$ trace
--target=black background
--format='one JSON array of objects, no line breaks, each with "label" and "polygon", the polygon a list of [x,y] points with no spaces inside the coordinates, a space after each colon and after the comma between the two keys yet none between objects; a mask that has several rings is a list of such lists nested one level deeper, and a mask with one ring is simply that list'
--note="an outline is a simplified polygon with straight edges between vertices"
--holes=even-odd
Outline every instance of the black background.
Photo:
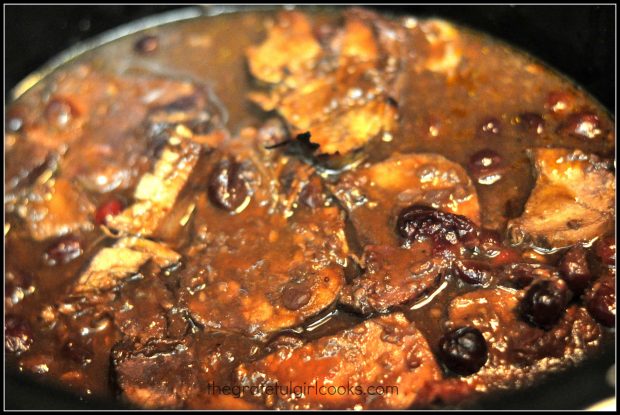
[{"label": "black background", "polygon": [[[615,114],[615,23],[616,9],[612,6],[373,6],[378,9],[396,13],[404,13],[419,16],[439,16],[488,33],[529,52],[576,81],[592,94]],[[180,7],[159,5],[118,6],[5,6],[5,84],[7,93],[22,79],[58,53],[80,41],[135,19]],[[573,372],[557,376],[552,381],[528,390],[479,404],[480,408],[529,409],[579,409],[613,394],[613,390],[604,381],[605,371],[614,360],[613,351],[609,350],[604,356]],[[70,409],[91,408],[111,408],[112,402],[86,403],[53,388],[42,387],[26,378],[7,375],[6,382],[6,408]]]}]

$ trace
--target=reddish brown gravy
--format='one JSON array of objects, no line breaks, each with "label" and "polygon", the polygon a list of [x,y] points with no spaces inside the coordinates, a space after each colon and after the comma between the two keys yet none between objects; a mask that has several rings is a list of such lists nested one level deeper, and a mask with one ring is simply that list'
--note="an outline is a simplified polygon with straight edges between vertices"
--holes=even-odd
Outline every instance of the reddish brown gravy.
[{"label": "reddish brown gravy", "polygon": [[[339,289],[357,279],[362,271],[352,258],[363,256],[364,245],[342,201],[331,196],[343,176],[322,179],[301,161],[276,149],[271,153],[251,153],[249,144],[268,116],[249,101],[247,94],[263,86],[249,75],[245,50],[265,40],[265,22],[277,16],[270,12],[250,12],[195,19],[167,25],[125,37],[90,51],[52,73],[11,104],[7,111],[5,202],[6,216],[5,324],[7,360],[23,372],[60,383],[82,395],[117,397],[137,406],[202,408],[307,407],[305,402],[207,395],[202,390],[206,378],[219,384],[234,383],[239,369],[259,371],[261,360],[279,348],[297,350],[297,342],[314,345],[331,335],[340,340],[341,333],[385,314],[401,312],[427,342],[437,366],[427,384],[417,386],[413,400],[311,402],[309,407],[413,407],[461,403],[488,392],[529,384],[547,374],[580,363],[614,338],[601,323],[610,317],[591,303],[615,299],[615,243],[612,207],[611,222],[598,229],[596,236],[583,241],[590,277],[581,295],[576,293],[557,324],[542,330],[513,315],[512,301],[523,301],[527,287],[505,284],[506,267],[513,263],[541,264],[551,269],[542,279],[566,279],[561,262],[569,248],[547,252],[523,246],[508,247],[507,222],[522,215],[536,181],[530,148],[574,148],[604,160],[614,159],[614,125],[607,112],[581,90],[527,56],[477,33],[458,29],[459,63],[450,72],[417,67],[434,53],[417,28],[425,22],[405,18],[398,24],[411,31],[395,88],[399,120],[387,139],[373,139],[366,145],[363,165],[342,174],[356,176],[358,172],[398,154],[436,153],[457,164],[471,177],[478,198],[481,227],[500,234],[499,256],[473,257],[487,264],[493,277],[483,286],[465,283],[453,271],[414,299],[390,306],[388,310],[371,309],[365,312],[337,303]],[[138,180],[153,169],[166,140],[144,127],[157,125],[157,108],[189,94],[203,103],[178,104],[174,112],[187,113],[207,102],[207,133],[192,131],[205,149],[163,222],[186,224],[159,228],[146,238],[162,242],[182,256],[173,267],[153,265],[156,255],[138,265],[140,278],[125,276],[111,291],[101,288],[81,299],[73,297],[75,284],[98,252],[116,242],[94,222],[104,204],[113,213],[132,205]],[[447,330],[472,323],[487,336],[488,362],[476,375],[460,376],[443,366],[438,345]],[[241,173],[252,190],[250,204],[242,208],[242,196],[219,195],[241,212],[235,216],[215,205],[209,191],[214,162],[226,154],[256,163]],[[35,189],[51,182],[56,184],[52,199],[65,195],[57,214],[84,209],[83,218],[71,217],[64,228],[37,223]],[[265,298],[244,303],[237,298],[265,284],[279,287],[289,276],[298,271],[317,298],[304,298],[306,288],[285,286],[290,293],[268,292]],[[191,363],[171,363],[171,359],[186,359],[207,372],[186,375],[191,384],[165,388],[165,374],[150,372],[139,375],[139,367],[152,365],[148,355],[182,379]],[[270,194],[284,201],[298,178],[309,190],[300,194],[306,205],[289,217],[267,207]],[[504,285],[513,290],[493,306],[453,309],[451,303],[478,293],[492,303]],[[386,234],[396,242],[395,213],[388,220],[363,221],[365,235]],[[313,28],[342,27],[336,14],[309,12]],[[162,382],[156,392],[141,384],[152,397],[143,401],[133,389],[141,376]],[[260,166],[279,177],[281,187],[275,190],[266,185]],[[519,343],[497,346],[513,331],[525,332]],[[219,287],[218,276],[236,272],[245,276],[226,280],[226,288]],[[313,206],[311,191],[328,202],[329,208]],[[312,358],[297,380],[315,374]],[[506,332],[493,332],[487,325],[492,320],[506,326]],[[411,266],[387,259],[399,273]],[[229,191],[244,192],[243,188],[226,178]],[[79,189],[80,196],[68,195],[61,184]],[[337,230],[346,236],[346,250],[340,240],[331,240]],[[282,270],[287,258],[301,268]],[[164,342],[145,351],[153,337]],[[320,239],[330,240],[328,248],[315,246]],[[265,321],[255,315],[276,313]],[[342,354],[353,347],[344,341]],[[307,187],[314,176],[317,189]],[[313,251],[312,259],[298,259]],[[157,347],[169,347],[160,356]],[[284,168],[278,157],[288,160]]]}]

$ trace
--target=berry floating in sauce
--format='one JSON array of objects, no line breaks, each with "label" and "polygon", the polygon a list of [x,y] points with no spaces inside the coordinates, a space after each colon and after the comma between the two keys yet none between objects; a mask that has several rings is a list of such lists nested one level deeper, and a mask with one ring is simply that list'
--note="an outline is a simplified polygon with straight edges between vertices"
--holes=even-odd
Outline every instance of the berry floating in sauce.
[{"label": "berry floating in sauce", "polygon": [[95,213],[95,223],[98,225],[105,225],[109,219],[109,218],[117,215],[122,212],[124,206],[123,202],[118,199],[114,198],[101,204],[97,209]]},{"label": "berry floating in sauce", "polygon": [[208,194],[213,204],[220,208],[230,212],[234,212],[238,213],[247,203],[250,197],[247,183],[241,175],[241,166],[238,162],[231,158],[224,158],[214,168],[209,177],[208,190]]},{"label": "berry floating in sauce", "polygon": [[526,292],[525,296],[521,301],[519,309],[522,318],[529,323],[533,325],[547,330],[551,328],[561,319],[565,312],[569,299],[570,294],[565,282],[561,280],[541,280],[532,284]]},{"label": "berry floating in sauce", "polygon": [[67,264],[81,255],[83,251],[82,247],[82,243],[80,239],[74,235],[69,234],[61,237],[48,247],[45,252],[44,257],[47,264],[51,266]]},{"label": "berry floating in sauce", "polygon": [[439,356],[443,364],[451,371],[459,375],[464,376],[470,375],[479,371],[483,367],[487,360],[488,356],[487,344],[482,334],[478,329],[471,327],[463,327],[451,331],[447,333],[440,339],[439,346]]}]

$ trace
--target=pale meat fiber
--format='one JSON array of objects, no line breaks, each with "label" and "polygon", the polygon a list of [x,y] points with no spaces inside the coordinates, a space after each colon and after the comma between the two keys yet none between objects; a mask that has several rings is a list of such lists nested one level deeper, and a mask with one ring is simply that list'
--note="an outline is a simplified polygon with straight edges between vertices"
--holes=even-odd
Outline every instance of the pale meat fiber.
[{"label": "pale meat fiber", "polygon": [[179,194],[187,182],[200,155],[200,146],[190,141],[173,135],[164,148],[154,166],[153,171],[143,175],[137,185],[134,195],[135,203],[120,214],[109,221],[108,225],[115,230],[127,234],[143,236],[150,236],[158,227],[172,209]]},{"label": "pale meat fiber", "polygon": [[557,149],[535,149],[529,153],[534,163],[537,177],[535,186],[525,206],[525,211],[521,217],[510,222],[509,227],[513,242],[518,243],[529,242],[538,247],[552,249],[565,247],[580,242],[586,243],[607,231],[612,229],[614,216],[615,179],[611,164],[595,155],[585,153],[579,150]]}]

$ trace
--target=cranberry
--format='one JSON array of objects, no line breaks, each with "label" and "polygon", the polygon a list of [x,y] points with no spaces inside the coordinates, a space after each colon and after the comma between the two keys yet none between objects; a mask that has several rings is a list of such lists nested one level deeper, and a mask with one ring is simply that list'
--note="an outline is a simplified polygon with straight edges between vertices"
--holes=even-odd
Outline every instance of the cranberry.
[{"label": "cranberry", "polygon": [[595,253],[602,263],[610,266],[615,265],[616,257],[616,252],[615,235],[608,235],[598,240],[595,244]]},{"label": "cranberry", "polygon": [[560,114],[569,111],[573,108],[574,104],[574,97],[571,93],[559,91],[554,91],[549,93],[545,105],[546,109],[554,113]]},{"label": "cranberry", "polygon": [[505,171],[505,167],[503,162],[503,158],[497,153],[489,149],[485,149],[478,152],[471,156],[469,164],[469,170],[472,175],[480,184],[489,185],[495,183],[501,179],[502,175]]},{"label": "cranberry", "polygon": [[44,258],[47,264],[52,266],[60,264],[65,264],[80,256],[83,252],[80,239],[73,235],[69,234],[60,238],[48,247],[44,254]]},{"label": "cranberry", "polygon": [[593,139],[602,133],[599,118],[597,115],[591,112],[583,111],[585,112],[580,112],[569,115],[565,121],[561,123],[557,130],[558,133],[571,135],[580,138],[584,138]]},{"label": "cranberry", "polygon": [[536,113],[529,112],[527,113],[523,113],[518,116],[517,119],[518,124],[524,131],[533,132],[537,134],[541,134],[544,130],[545,122],[543,118],[540,114]]},{"label": "cranberry", "polygon": [[453,271],[456,276],[466,283],[474,285],[488,285],[492,277],[492,269],[490,265],[484,262],[475,260],[456,260],[453,265]]},{"label": "cranberry", "polygon": [[219,208],[232,212],[236,212],[242,207],[249,197],[249,191],[247,183],[240,173],[241,165],[232,158],[224,158],[215,166],[209,177],[208,192],[211,201]]},{"label": "cranberry", "polygon": [[592,279],[592,275],[587,262],[586,251],[582,246],[578,245],[569,250],[560,261],[559,267],[562,279],[566,282],[573,293],[580,294],[586,289]]},{"label": "cranberry", "polygon": [[157,36],[151,35],[145,35],[138,40],[135,44],[134,49],[137,53],[144,54],[149,54],[154,52],[158,49],[159,45],[159,40]]},{"label": "cranberry", "polygon": [[78,115],[78,113],[74,106],[65,98],[55,97],[49,100],[45,109],[45,116],[49,123],[54,126],[60,128],[64,127],[74,118]]},{"label": "cranberry", "polygon": [[284,307],[290,310],[297,310],[303,307],[311,300],[312,294],[308,287],[302,284],[291,282],[285,286],[283,290],[281,299]]},{"label": "cranberry", "polygon": [[464,216],[454,214],[441,211],[428,206],[418,205],[413,205],[402,210],[398,216],[396,230],[406,243],[416,240],[422,240],[430,238],[436,243],[447,243],[455,246],[458,242],[468,243],[475,241],[477,237],[477,230],[476,225]]},{"label": "cranberry", "polygon": [[478,329],[471,327],[463,327],[451,331],[445,334],[439,341],[439,356],[444,365],[451,371],[459,375],[466,376],[477,372],[486,363],[488,356],[488,352],[486,342],[482,334]]},{"label": "cranberry", "polygon": [[590,314],[600,323],[608,327],[613,327],[615,323],[616,306],[614,280],[613,278],[605,278],[596,283],[586,302],[586,307]]},{"label": "cranberry", "polygon": [[558,279],[537,281],[528,288],[524,298],[520,301],[519,311],[522,318],[529,323],[535,326],[548,330],[559,321],[564,314],[567,305],[570,298],[570,294],[564,281]]},{"label": "cranberry", "polygon": [[480,124],[479,129],[483,136],[495,136],[500,134],[501,130],[501,121],[494,117],[488,117],[483,120]]},{"label": "cranberry", "polygon": [[32,332],[30,327],[26,321],[16,316],[5,316],[5,347],[6,351],[14,353],[21,353],[27,351],[30,347],[32,343]]},{"label": "cranberry", "polygon": [[124,204],[119,199],[113,198],[101,204],[97,209],[95,213],[95,223],[98,225],[105,225],[111,216],[112,217],[118,215],[124,209]]}]

